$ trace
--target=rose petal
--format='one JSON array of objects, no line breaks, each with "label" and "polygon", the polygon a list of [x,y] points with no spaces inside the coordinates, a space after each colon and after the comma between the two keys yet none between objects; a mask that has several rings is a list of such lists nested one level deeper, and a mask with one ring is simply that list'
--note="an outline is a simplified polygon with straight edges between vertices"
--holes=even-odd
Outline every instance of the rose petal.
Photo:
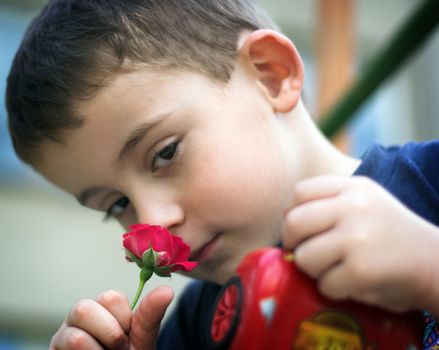
[{"label": "rose petal", "polygon": [[141,260],[147,250],[152,248],[155,257],[154,262],[154,270],[163,275],[167,275],[171,272],[181,270],[186,272],[190,271],[197,266],[197,262],[191,262],[187,261],[190,255],[190,246],[184,242],[181,237],[172,235],[167,229],[157,225],[139,224],[129,226],[132,231],[123,234],[123,246],[133,255],[132,258],[138,258],[144,265],[146,262]]},{"label": "rose petal", "polygon": [[169,272],[174,272],[180,270],[184,271],[185,272],[189,272],[195,268],[198,264],[197,262],[186,261],[184,262],[175,263],[171,268]]},{"label": "rose petal", "polygon": [[155,251],[160,252],[164,251],[168,252],[171,257],[173,255],[174,247],[173,240],[171,234],[165,229],[159,226],[150,226],[146,229],[148,233],[148,238],[150,241],[152,247]]},{"label": "rose petal", "polygon": [[150,248],[150,245],[148,241],[142,238],[143,234],[141,232],[145,227],[145,225],[137,224],[129,226],[130,232],[126,233],[123,235],[124,239],[129,237],[131,239],[126,243],[131,245],[131,246],[126,248],[130,249],[139,259],[141,259],[144,251]]},{"label": "rose petal", "polygon": [[172,251],[173,244],[172,243],[172,239],[168,231],[159,226],[137,224],[130,226],[131,231],[123,235],[124,240],[123,244],[125,248],[129,249],[135,255],[141,259],[144,252],[145,251],[152,247],[156,251]]},{"label": "rose petal", "polygon": [[172,257],[171,255],[171,260],[174,264],[176,262],[185,261],[189,258],[190,254],[190,249],[189,245],[184,242],[181,237],[176,236],[172,236],[174,247],[174,251]]},{"label": "rose petal", "polygon": [[140,259],[142,259],[143,252],[150,248],[150,244],[148,240],[142,239],[142,233],[139,231],[133,231],[127,233],[123,235],[123,246],[127,249],[131,251],[134,255]]},{"label": "rose petal", "polygon": [[161,251],[163,252],[157,252],[157,266],[166,266],[170,265],[171,262],[170,257],[168,252]]}]

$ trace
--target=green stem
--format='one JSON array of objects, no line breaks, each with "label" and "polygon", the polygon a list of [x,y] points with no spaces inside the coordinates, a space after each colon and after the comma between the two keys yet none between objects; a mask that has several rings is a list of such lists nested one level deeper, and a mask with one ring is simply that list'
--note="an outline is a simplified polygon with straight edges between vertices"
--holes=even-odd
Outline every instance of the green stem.
[{"label": "green stem", "polygon": [[140,279],[138,288],[135,296],[131,304],[131,310],[133,310],[138,301],[139,298],[142,292],[144,286],[147,280],[152,276],[153,272],[153,270],[151,269],[142,268],[140,272]]}]

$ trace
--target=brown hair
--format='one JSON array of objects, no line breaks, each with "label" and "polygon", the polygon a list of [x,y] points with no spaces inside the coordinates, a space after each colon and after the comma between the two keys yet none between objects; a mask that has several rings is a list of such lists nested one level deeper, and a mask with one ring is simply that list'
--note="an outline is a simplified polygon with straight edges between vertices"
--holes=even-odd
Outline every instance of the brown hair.
[{"label": "brown hair", "polygon": [[14,59],[7,83],[6,102],[9,121],[9,128],[14,147],[19,157],[26,162],[32,163],[38,143],[46,138],[60,143],[59,132],[64,129],[81,127],[83,121],[74,114],[74,103],[89,98],[116,72],[133,69],[139,64],[163,68],[185,68],[194,70],[221,82],[227,82],[234,68],[237,53],[236,48],[239,33],[245,29],[275,28],[269,18],[249,0],[52,0],[30,25]]}]

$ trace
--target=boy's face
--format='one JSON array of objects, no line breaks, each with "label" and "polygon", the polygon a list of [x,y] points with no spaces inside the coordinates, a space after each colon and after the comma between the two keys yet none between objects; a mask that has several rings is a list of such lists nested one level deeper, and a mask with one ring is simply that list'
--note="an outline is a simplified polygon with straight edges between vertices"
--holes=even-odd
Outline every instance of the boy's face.
[{"label": "boy's face", "polygon": [[37,168],[48,179],[77,197],[84,205],[114,215],[126,229],[130,224],[139,223],[159,224],[166,227],[189,243],[194,253],[192,258],[200,263],[190,276],[223,283],[234,274],[234,270],[245,254],[258,247],[276,244],[280,238],[280,231],[285,209],[289,206],[291,190],[300,174],[294,172],[298,165],[293,163],[289,150],[292,146],[281,115],[276,116],[271,105],[250,70],[238,65],[230,81],[224,85],[213,82],[202,75],[185,71],[153,72],[147,69],[117,76],[92,99],[78,103],[77,112],[85,122],[80,129],[65,131],[63,138],[64,144],[57,144],[49,141],[42,143]]}]

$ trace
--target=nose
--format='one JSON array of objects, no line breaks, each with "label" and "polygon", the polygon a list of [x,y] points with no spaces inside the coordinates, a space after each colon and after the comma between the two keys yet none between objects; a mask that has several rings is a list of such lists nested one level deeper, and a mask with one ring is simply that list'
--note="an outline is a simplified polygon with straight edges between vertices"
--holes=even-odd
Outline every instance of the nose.
[{"label": "nose", "polygon": [[181,204],[171,198],[167,198],[163,196],[159,196],[155,198],[149,197],[137,198],[133,203],[136,213],[136,218],[138,223],[154,225],[159,225],[166,228],[174,233],[176,229],[182,225],[185,219],[185,216],[183,208]]}]

